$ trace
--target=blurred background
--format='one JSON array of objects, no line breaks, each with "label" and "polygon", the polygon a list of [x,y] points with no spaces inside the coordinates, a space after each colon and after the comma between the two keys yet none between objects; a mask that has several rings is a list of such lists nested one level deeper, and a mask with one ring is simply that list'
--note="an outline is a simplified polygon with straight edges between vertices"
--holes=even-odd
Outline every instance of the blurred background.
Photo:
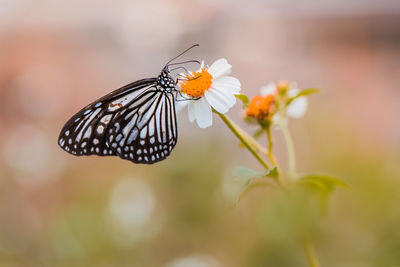
[{"label": "blurred background", "polygon": [[[263,0],[184,1],[180,0],[104,1],[0,0],[0,266],[164,266],[169,267],[308,266],[297,237],[312,229],[315,247],[323,266],[400,266],[400,122],[400,2],[396,0],[317,1]],[[350,185],[350,190],[334,192],[329,215],[317,225],[307,220],[301,205],[294,212],[286,212],[286,205],[275,189],[263,188],[250,192],[234,209],[226,189],[236,165],[262,170],[247,151],[238,148],[238,142],[218,118],[214,117],[214,126],[203,130],[188,122],[186,113],[179,114],[179,141],[171,156],[163,162],[147,167],[111,157],[73,157],[58,147],[57,138],[60,130],[69,117],[85,105],[110,91],[137,79],[156,76],[167,61],[194,43],[202,45],[186,55],[186,59],[205,59],[207,63],[224,56],[233,66],[233,75],[241,80],[244,94],[255,96],[260,87],[271,81],[283,80],[296,81],[300,88],[319,87],[321,92],[310,97],[309,108],[304,118],[289,122],[294,138],[299,171],[303,173],[327,173],[338,176]],[[237,105],[228,115],[250,132],[255,131],[255,127],[243,124],[241,106]],[[276,131],[276,155],[285,167],[285,148],[280,132]]]}]

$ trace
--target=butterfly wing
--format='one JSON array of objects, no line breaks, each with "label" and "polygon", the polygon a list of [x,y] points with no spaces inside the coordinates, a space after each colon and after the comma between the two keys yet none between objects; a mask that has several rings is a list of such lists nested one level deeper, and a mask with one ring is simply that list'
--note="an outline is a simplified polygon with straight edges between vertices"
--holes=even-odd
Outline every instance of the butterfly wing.
[{"label": "butterfly wing", "polygon": [[112,126],[114,118],[120,114],[128,106],[135,102],[139,102],[148,96],[157,92],[156,87],[156,78],[138,80],[112,92],[88,105],[73,116],[64,126],[59,135],[58,142],[61,148],[70,153],[78,156],[95,154],[100,156],[117,155],[113,149],[111,149],[107,142],[107,133]]},{"label": "butterfly wing", "polygon": [[112,122],[113,126],[109,131],[107,141],[114,153],[120,157],[136,163],[140,163],[151,164],[165,159],[170,153],[176,144],[177,140],[177,126],[174,95],[171,93],[166,93],[158,91],[157,93],[148,95],[143,101],[135,101],[115,118]]}]

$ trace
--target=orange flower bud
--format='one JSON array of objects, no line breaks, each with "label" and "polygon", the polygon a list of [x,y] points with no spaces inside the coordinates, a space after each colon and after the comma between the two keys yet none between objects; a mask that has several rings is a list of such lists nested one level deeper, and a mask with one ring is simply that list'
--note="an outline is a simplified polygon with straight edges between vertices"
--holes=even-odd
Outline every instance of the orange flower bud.
[{"label": "orange flower bud", "polygon": [[258,120],[263,120],[265,119],[273,113],[275,98],[273,95],[268,95],[266,96],[256,96],[251,99],[248,107],[245,112],[246,116],[254,118]]}]

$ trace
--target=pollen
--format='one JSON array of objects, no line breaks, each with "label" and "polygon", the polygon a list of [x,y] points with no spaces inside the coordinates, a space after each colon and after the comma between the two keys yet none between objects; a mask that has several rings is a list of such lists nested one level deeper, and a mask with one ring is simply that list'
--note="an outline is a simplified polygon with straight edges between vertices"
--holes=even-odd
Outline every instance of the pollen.
[{"label": "pollen", "polygon": [[207,70],[206,68],[202,68],[201,71],[196,72],[192,73],[192,76],[186,75],[187,79],[180,84],[182,93],[183,93],[193,98],[198,98],[204,96],[205,91],[207,91],[211,86],[213,77],[211,75]]},{"label": "pollen", "polygon": [[266,96],[256,96],[252,98],[247,109],[246,110],[246,116],[254,118],[258,120],[263,120],[269,116],[273,113],[275,99],[273,95],[268,95]]}]

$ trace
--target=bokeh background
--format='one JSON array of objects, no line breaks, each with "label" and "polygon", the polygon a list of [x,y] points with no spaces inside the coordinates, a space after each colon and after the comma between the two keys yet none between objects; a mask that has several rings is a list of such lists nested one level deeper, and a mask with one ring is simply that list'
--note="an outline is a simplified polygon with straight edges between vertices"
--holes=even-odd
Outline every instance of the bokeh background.
[{"label": "bokeh background", "polygon": [[[247,151],[239,148],[237,140],[216,116],[213,127],[202,129],[189,123],[185,112],[179,115],[179,143],[168,160],[151,166],[135,165],[117,158],[99,157],[72,157],[57,146],[58,133],[66,120],[83,106],[114,89],[137,79],[156,76],[168,60],[192,44],[199,43],[200,47],[185,55],[186,59],[204,59],[209,62],[225,56],[233,66],[233,74],[241,80],[244,93],[254,97],[261,86],[271,81],[283,80],[294,81],[302,88],[319,87],[321,92],[310,97],[309,108],[304,118],[289,122],[294,137],[299,171],[305,173],[328,173],[340,177],[350,185],[350,190],[334,192],[329,215],[315,227],[313,239],[322,266],[360,267],[365,266],[400,266],[400,120],[400,2],[396,0],[355,0],[319,1],[261,0],[185,1],[181,0],[107,1],[0,0],[0,266],[165,266],[169,267],[308,266],[297,237],[306,229],[313,229],[314,225],[304,219],[301,204],[298,213],[288,212],[278,193],[268,188],[257,189],[245,196],[234,209],[225,189],[237,165],[262,170]],[[280,133],[276,130],[276,155],[285,166],[285,149]],[[228,115],[250,132],[256,129],[242,123],[241,107],[237,105]]]}]

